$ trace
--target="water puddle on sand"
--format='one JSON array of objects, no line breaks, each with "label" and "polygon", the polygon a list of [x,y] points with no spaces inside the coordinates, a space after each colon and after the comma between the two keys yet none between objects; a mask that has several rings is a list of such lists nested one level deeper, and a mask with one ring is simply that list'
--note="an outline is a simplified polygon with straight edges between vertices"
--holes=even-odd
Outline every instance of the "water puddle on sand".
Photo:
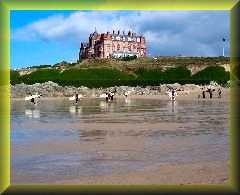
[{"label": "water puddle on sand", "polygon": [[119,99],[109,103],[98,99],[82,100],[76,105],[66,100],[57,99],[53,100],[41,100],[38,105],[32,105],[23,101],[11,101],[11,179],[13,183],[50,183],[69,180],[84,176],[98,176],[112,174],[122,174],[132,171],[142,170],[146,167],[163,165],[191,163],[203,161],[225,161],[229,160],[228,125],[228,119],[229,107],[228,102],[195,100],[179,100],[174,103],[164,100],[142,99],[133,99],[126,101]]}]

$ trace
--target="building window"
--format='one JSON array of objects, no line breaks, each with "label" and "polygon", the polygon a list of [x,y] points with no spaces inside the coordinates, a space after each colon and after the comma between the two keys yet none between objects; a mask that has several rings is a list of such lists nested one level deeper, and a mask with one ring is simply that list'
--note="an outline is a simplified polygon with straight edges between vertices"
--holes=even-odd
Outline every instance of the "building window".
[{"label": "building window", "polygon": [[120,49],[120,45],[118,43],[117,48],[118,52]]}]

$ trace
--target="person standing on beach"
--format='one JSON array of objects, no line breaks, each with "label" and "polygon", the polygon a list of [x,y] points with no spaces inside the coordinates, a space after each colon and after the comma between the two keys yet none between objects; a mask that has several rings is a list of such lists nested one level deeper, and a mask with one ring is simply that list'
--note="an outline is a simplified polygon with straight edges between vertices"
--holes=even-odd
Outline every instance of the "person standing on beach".
[{"label": "person standing on beach", "polygon": [[221,98],[221,94],[222,94],[221,88],[219,88],[218,91],[218,98]]},{"label": "person standing on beach", "polygon": [[174,89],[173,88],[171,92],[172,94],[172,99],[170,100],[175,101],[175,100],[177,93],[176,95],[176,90]]},{"label": "person standing on beach", "polygon": [[109,91],[108,96],[108,101],[111,101],[111,95]]},{"label": "person standing on beach", "polygon": [[210,96],[210,99],[212,99],[213,94],[211,89],[209,92]]},{"label": "person standing on beach", "polygon": [[203,90],[202,93],[202,98],[205,99],[205,90]]},{"label": "person standing on beach", "polygon": [[106,101],[107,103],[109,99],[109,94],[107,92],[105,97]]},{"label": "person standing on beach", "polygon": [[110,97],[112,102],[113,100],[114,93],[110,92]]},{"label": "person standing on beach", "polygon": [[174,89],[172,89],[172,101],[174,98]]},{"label": "person standing on beach", "polygon": [[212,89],[209,88],[208,90],[210,99],[212,99],[213,94],[212,91],[213,93]]},{"label": "person standing on beach", "polygon": [[33,98],[31,98],[30,102],[34,104],[36,104],[35,99]]},{"label": "person standing on beach", "polygon": [[77,92],[75,95],[75,103],[77,103],[79,99],[78,96]]}]

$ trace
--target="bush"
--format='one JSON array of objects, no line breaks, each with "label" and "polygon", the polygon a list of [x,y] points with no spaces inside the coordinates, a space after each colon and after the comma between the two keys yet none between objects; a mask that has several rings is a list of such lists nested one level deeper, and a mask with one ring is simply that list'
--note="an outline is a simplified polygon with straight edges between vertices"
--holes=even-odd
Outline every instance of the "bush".
[{"label": "bush", "polygon": [[32,66],[28,68],[51,68],[51,65],[41,65],[37,66]]},{"label": "bush", "polygon": [[27,75],[20,76],[17,71],[11,71],[11,84],[14,84],[23,82],[27,84],[41,83],[49,81],[55,82],[62,86],[86,86],[91,88],[98,87],[107,87],[124,85],[135,86],[140,85],[138,86],[157,85],[167,83],[175,83],[184,84],[188,83],[201,84],[207,84],[214,80],[220,84],[223,84],[230,80],[230,73],[225,71],[223,67],[218,66],[214,66],[208,67],[192,76],[190,70],[183,66],[180,66],[175,68],[171,68],[164,71],[160,69],[151,69],[141,68],[133,73],[129,74],[125,72],[116,69],[106,68],[71,69],[66,70],[62,72],[54,69],[40,69],[31,73]]},{"label": "bush", "polygon": [[27,84],[31,84],[36,83],[36,82],[41,83],[49,81],[54,81],[58,79],[60,79],[60,72],[56,70],[52,69],[39,69],[39,70],[32,72],[32,73],[21,76],[21,80],[25,83]]},{"label": "bush", "polygon": [[228,80],[230,80],[230,72],[225,71],[224,67],[216,66],[211,66],[206,68],[192,76],[192,79],[193,83],[200,84],[200,83],[205,84],[210,83],[210,81],[214,81],[213,80],[219,83],[224,84],[222,83],[227,83]]},{"label": "bush", "polygon": [[64,80],[116,80],[120,79],[121,80],[125,80],[132,79],[132,76],[131,76],[126,73],[120,71],[116,69],[100,68],[92,68],[90,69],[72,69],[66,70],[61,73],[61,78]]},{"label": "bush", "polygon": [[121,60],[125,61],[129,61],[137,59],[137,56],[135,54],[134,56],[130,56],[122,57]]},{"label": "bush", "polygon": [[13,85],[20,83],[21,83],[21,78],[19,72],[14,70],[10,70],[10,83]]},{"label": "bush", "polygon": [[180,83],[184,83],[182,84],[189,82],[191,79],[191,71],[184,67],[179,67],[175,68],[168,69],[165,71],[163,71],[159,69],[146,69],[142,68],[135,72],[136,76],[137,74],[137,79],[140,85],[140,83],[145,86],[146,85],[158,85],[164,83],[173,83],[177,82]]}]

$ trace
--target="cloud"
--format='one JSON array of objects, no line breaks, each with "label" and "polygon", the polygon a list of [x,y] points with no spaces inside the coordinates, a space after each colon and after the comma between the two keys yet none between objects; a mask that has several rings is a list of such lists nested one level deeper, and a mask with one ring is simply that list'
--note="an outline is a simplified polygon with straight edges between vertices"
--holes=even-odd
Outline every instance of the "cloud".
[{"label": "cloud", "polygon": [[[67,16],[56,14],[47,18],[42,19],[17,29],[13,29],[12,39],[15,40],[31,41],[35,40],[52,41],[56,41],[63,44],[70,44],[76,47],[78,47],[81,41],[87,41],[89,34],[93,32],[96,26],[98,32],[104,32],[118,29],[128,31],[129,29],[144,35],[146,38],[148,49],[148,53],[151,55],[176,55],[180,54],[184,55],[207,56],[216,56],[221,55],[222,39],[224,37],[229,38],[230,30],[230,21],[229,12],[225,11],[112,11],[76,11]],[[229,48],[229,44],[225,47]]]}]

